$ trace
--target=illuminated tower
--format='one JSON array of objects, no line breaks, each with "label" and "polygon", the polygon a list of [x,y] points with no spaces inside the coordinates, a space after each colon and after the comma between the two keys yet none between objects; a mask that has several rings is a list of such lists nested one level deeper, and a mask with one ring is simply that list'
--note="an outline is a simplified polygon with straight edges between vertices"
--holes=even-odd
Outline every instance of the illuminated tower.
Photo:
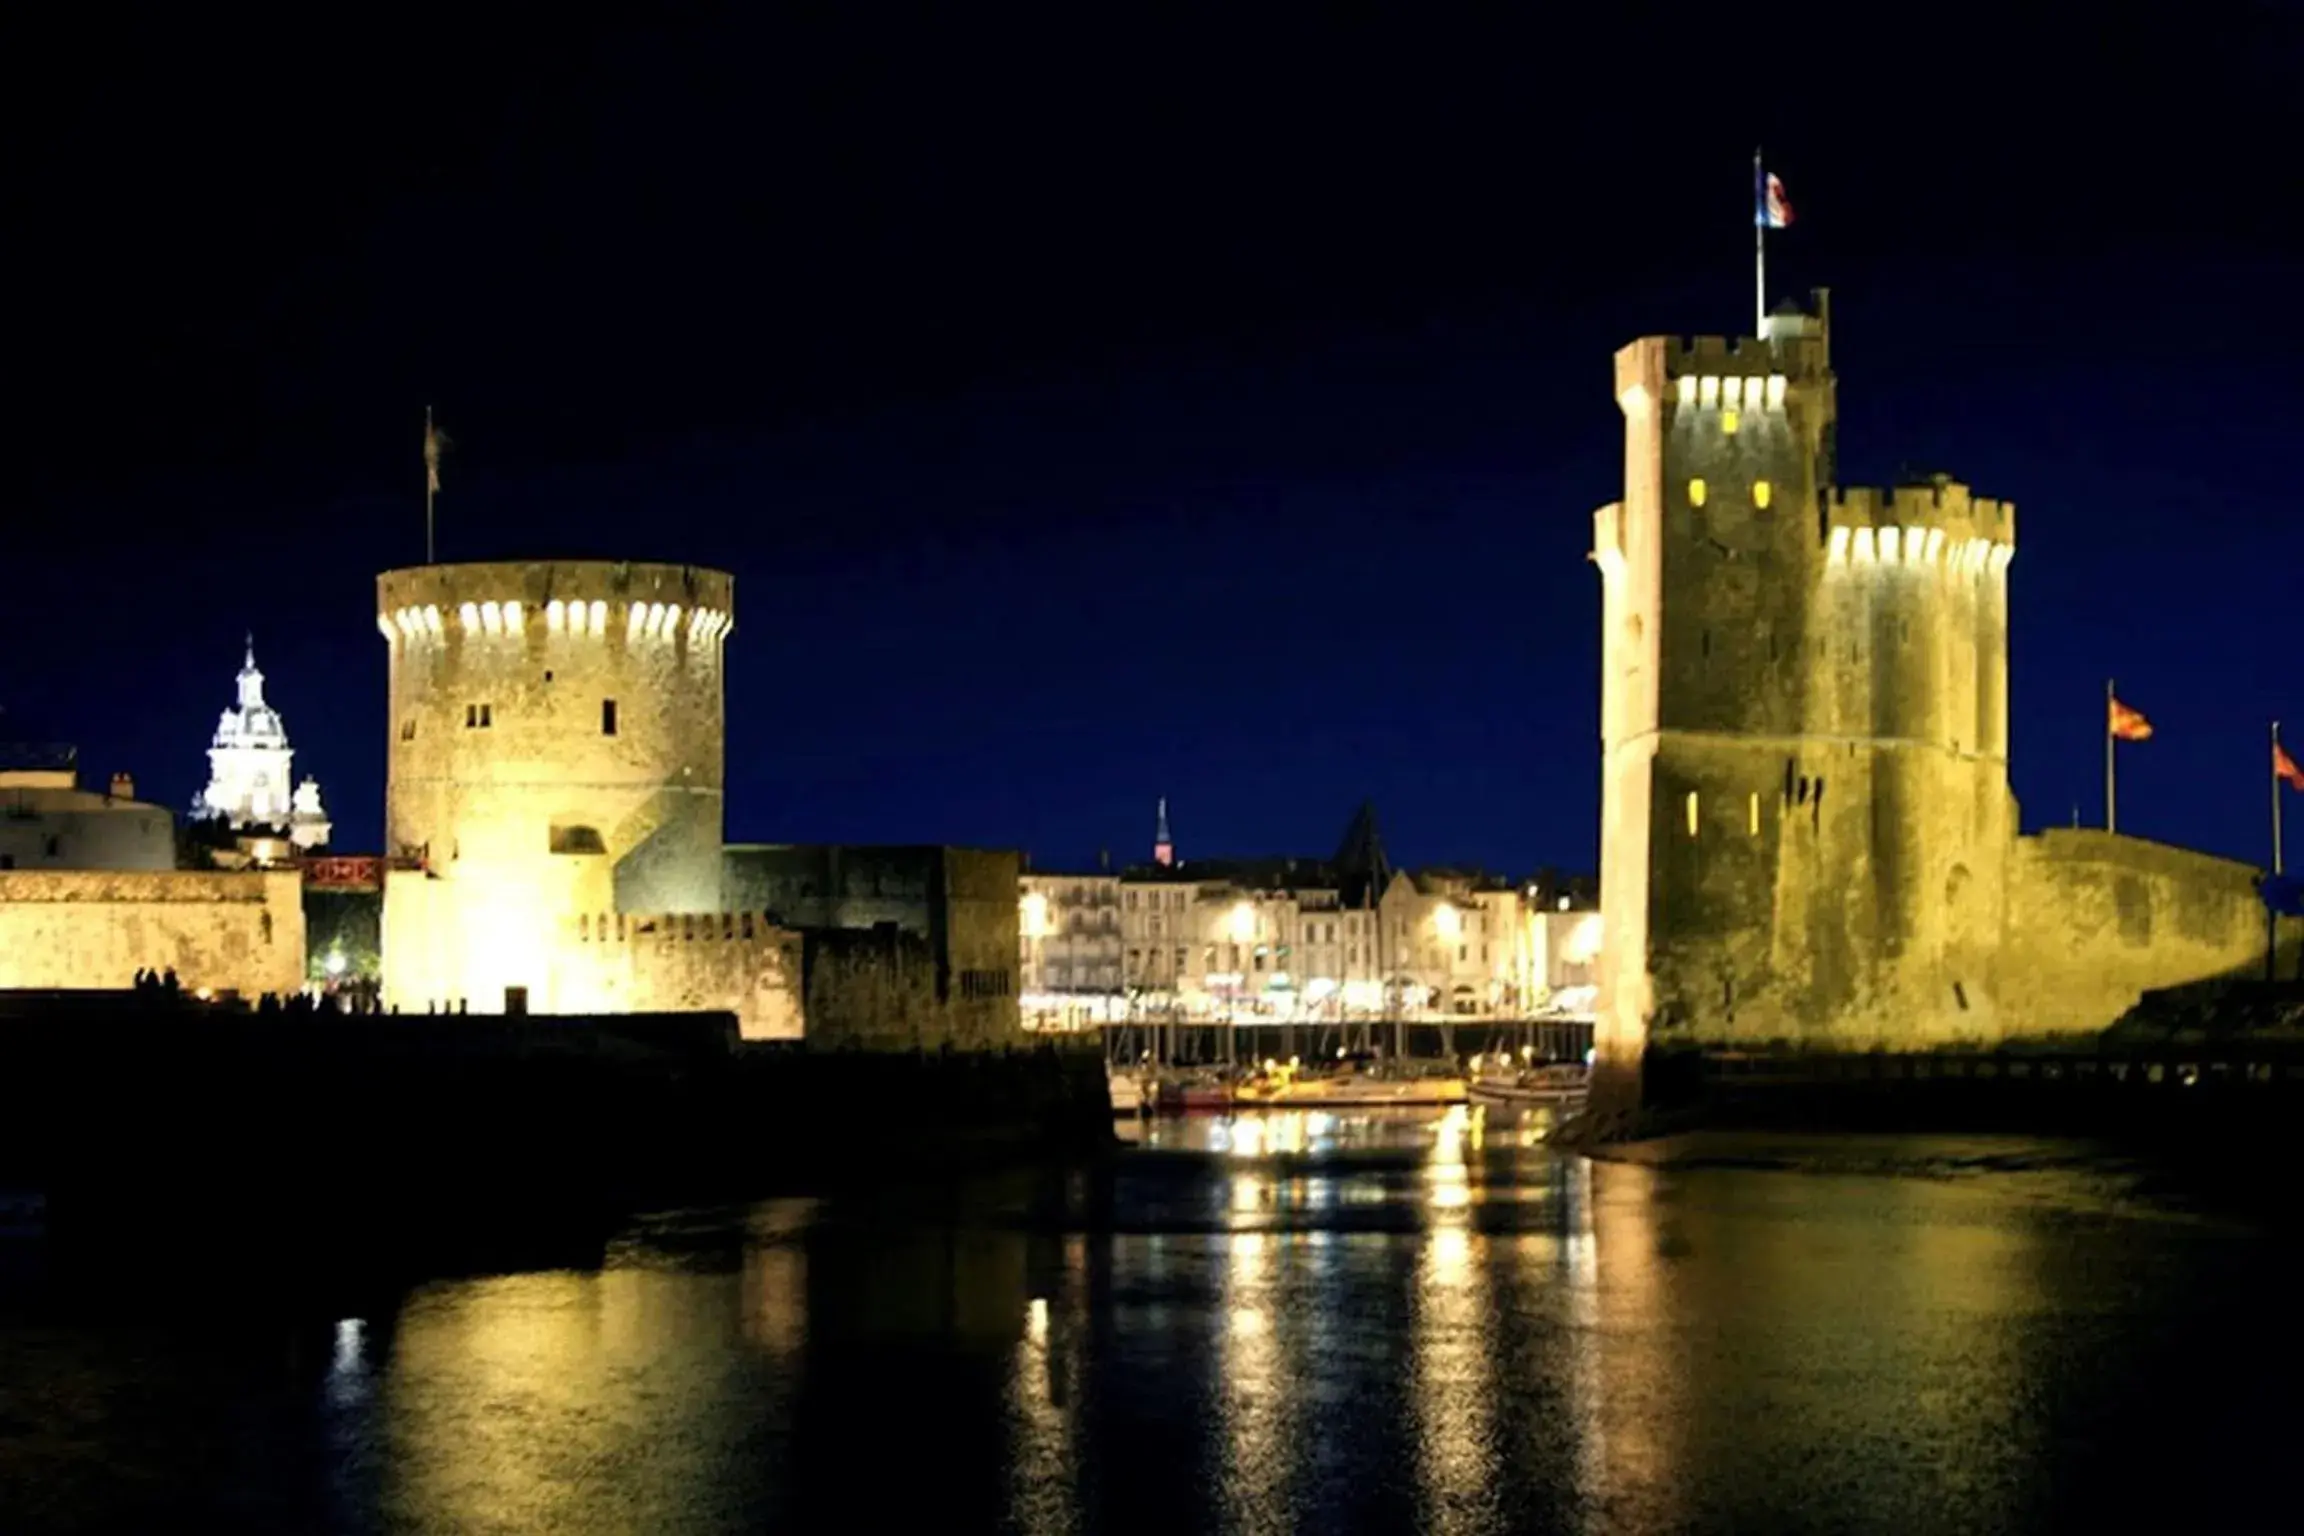
[{"label": "illuminated tower", "polygon": [[201,795],[198,810],[222,818],[235,828],[286,828],[295,846],[307,848],[326,843],[330,830],[316,783],[309,778],[297,786],[290,775],[294,754],[280,714],[264,699],[264,676],[254,660],[252,635],[236,683],[236,705],[223,711],[209,749],[210,779]]},{"label": "illuminated tower", "polygon": [[552,937],[582,912],[710,912],[719,909],[724,745],[723,643],[732,626],[732,580],[726,573],[676,565],[593,562],[512,562],[423,566],[379,577],[379,624],[390,665],[386,852],[423,868],[388,879],[385,915],[386,1000],[404,1008],[552,1006]]},{"label": "illuminated tower", "polygon": [[1174,861],[1174,848],[1169,829],[1166,799],[1162,797],[1157,801],[1155,839],[1153,847],[1153,861],[1163,867],[1172,865]]},{"label": "illuminated tower", "polygon": [[2006,775],[2006,572],[2013,550],[2013,509],[1943,477],[1895,490],[1839,489],[1833,471],[1836,401],[1824,294],[1812,314],[1778,313],[1766,338],[1643,338],[1616,355],[1616,395],[1627,426],[1624,500],[1596,514],[1594,557],[1603,577],[1602,1059],[1621,1067],[1650,1042],[1796,1042],[1845,1048],[1885,1039],[1988,1037],[1997,1032],[1998,952],[2015,815]]}]

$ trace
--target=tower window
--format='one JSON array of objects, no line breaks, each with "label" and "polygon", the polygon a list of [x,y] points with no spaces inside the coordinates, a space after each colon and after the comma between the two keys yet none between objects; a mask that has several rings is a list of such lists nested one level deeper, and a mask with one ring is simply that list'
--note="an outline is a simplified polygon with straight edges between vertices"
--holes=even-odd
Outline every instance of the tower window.
[{"label": "tower window", "polygon": [[1757,836],[1761,829],[1761,817],[1760,796],[1756,791],[1749,796],[1748,807],[1748,828],[1750,835]]},{"label": "tower window", "polygon": [[1755,507],[1764,510],[1770,507],[1772,500],[1772,486],[1766,479],[1753,482],[1752,497]]},{"label": "tower window", "polygon": [[1692,791],[1687,793],[1685,800],[1685,807],[1688,835],[1692,838],[1698,835],[1699,823],[1699,797],[1697,792]]},{"label": "tower window", "polygon": [[1736,435],[1740,425],[1740,416],[1738,410],[1732,409],[1722,409],[1719,419],[1722,432],[1726,435]]},{"label": "tower window", "polygon": [[614,736],[618,734],[618,723],[617,702],[611,698],[602,701],[601,722],[601,733],[606,736]]},{"label": "tower window", "polygon": [[417,723],[414,717],[409,717],[402,722],[400,730],[400,740],[404,742],[413,741],[416,737],[416,727]]},{"label": "tower window", "polygon": [[465,724],[468,729],[483,729],[492,727],[492,705],[488,703],[468,703]]},{"label": "tower window", "polygon": [[1690,505],[1700,507],[1706,503],[1708,489],[1705,480],[1701,477],[1694,477],[1689,480],[1687,487],[1687,496]]}]

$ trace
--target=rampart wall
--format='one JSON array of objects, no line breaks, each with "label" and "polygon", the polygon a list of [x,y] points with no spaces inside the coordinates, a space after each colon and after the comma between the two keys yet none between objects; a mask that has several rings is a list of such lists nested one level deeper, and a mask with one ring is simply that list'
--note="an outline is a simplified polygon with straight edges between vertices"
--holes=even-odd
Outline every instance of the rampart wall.
[{"label": "rampart wall", "polygon": [[305,924],[297,872],[129,871],[125,872],[0,871],[0,988],[127,989],[140,969],[174,970],[185,991],[235,992],[250,998],[296,993],[305,982]]},{"label": "rampart wall", "polygon": [[798,1040],[804,1037],[802,936],[752,912],[633,915],[604,913],[580,915],[557,948],[554,969],[556,1006],[569,1012],[596,1013],[728,1011],[736,1014],[744,1040]]},{"label": "rampart wall", "polygon": [[[2266,912],[2257,888],[2258,871],[2246,864],[2096,829],[2053,829],[2016,840],[2002,989],[2010,1036],[2092,1033],[2106,1028],[2138,1003],[2144,992],[2220,978],[2262,978],[2268,939]],[[2289,918],[2281,934],[2284,974],[2292,973],[2304,926]]]}]

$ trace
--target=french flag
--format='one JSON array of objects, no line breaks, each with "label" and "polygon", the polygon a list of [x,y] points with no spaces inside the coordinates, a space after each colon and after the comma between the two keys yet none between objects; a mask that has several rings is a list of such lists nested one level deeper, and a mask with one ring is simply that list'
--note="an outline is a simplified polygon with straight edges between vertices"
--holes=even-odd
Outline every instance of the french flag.
[{"label": "french flag", "polygon": [[1793,223],[1794,213],[1779,177],[1761,170],[1756,160],[1756,189],[1755,219],[1758,226],[1765,229],[1781,229]]}]

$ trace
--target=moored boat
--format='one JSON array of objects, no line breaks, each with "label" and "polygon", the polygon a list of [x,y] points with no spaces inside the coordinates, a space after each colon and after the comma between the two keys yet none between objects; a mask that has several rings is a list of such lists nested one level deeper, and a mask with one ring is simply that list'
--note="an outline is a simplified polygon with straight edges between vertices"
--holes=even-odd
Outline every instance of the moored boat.
[{"label": "moored boat", "polygon": [[1570,1065],[1545,1065],[1514,1073],[1475,1077],[1467,1086],[1467,1095],[1471,1102],[1503,1107],[1559,1106],[1581,1100],[1586,1090],[1589,1075],[1583,1067]]}]

